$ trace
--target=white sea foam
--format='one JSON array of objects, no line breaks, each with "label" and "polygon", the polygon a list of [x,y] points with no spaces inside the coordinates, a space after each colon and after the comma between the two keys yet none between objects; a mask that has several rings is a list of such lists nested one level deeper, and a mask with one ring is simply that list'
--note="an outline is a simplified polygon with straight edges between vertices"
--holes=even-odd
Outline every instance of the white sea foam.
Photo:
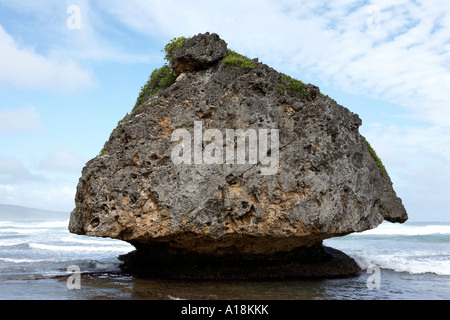
[{"label": "white sea foam", "polygon": [[5,233],[24,234],[33,234],[38,233],[45,232],[48,230],[46,229],[40,229],[22,228],[7,228],[3,229],[0,229],[0,233]]},{"label": "white sea foam", "polygon": [[416,274],[433,273],[439,275],[450,275],[450,260],[446,259],[440,259],[430,256],[425,258],[420,255],[420,252],[411,252],[413,253],[403,255],[398,253],[392,254],[369,254],[359,255],[348,254],[353,258],[362,269],[366,269],[371,265],[376,265],[383,269],[389,269],[398,272],[406,272],[412,274]]},{"label": "white sea foam", "polygon": [[100,270],[111,269],[117,267],[117,264],[111,263],[103,263],[96,261],[94,261],[93,264],[94,268]]},{"label": "white sea foam", "polygon": [[422,226],[408,225],[392,225],[384,224],[375,229],[369,230],[359,233],[355,233],[355,235],[401,235],[405,236],[424,235],[433,235],[435,234],[450,235],[450,225],[426,225]]},{"label": "white sea foam", "polygon": [[62,221],[36,221],[32,222],[26,221],[4,221],[0,222],[0,228],[4,227],[15,228],[27,229],[58,228],[67,228],[69,223],[69,220],[66,220]]},{"label": "white sea foam", "polygon": [[9,239],[5,241],[5,240],[0,241],[0,247],[11,247],[23,244],[26,244],[22,241],[18,241],[10,240]]},{"label": "white sea foam", "polygon": [[0,258],[0,261],[11,263],[17,263],[15,264],[24,263],[32,263],[49,262],[57,262],[61,260],[53,259],[27,259],[9,258]]},{"label": "white sea foam", "polygon": [[66,221],[53,221],[41,222],[34,225],[37,228],[67,228],[69,224],[69,220],[64,220]]},{"label": "white sea foam", "polygon": [[63,252],[117,252],[121,252],[125,253],[131,251],[132,247],[129,245],[123,245],[112,247],[114,246],[70,246],[52,245],[37,243],[30,243],[29,246],[30,248],[35,249],[54,251]]},{"label": "white sea foam", "polygon": [[95,240],[79,238],[70,236],[66,236],[68,237],[62,237],[61,240],[62,242],[77,243],[91,245],[113,245],[117,246],[118,244],[121,245],[126,245],[126,243],[119,240],[111,239],[99,239]]},{"label": "white sea foam", "polygon": [[23,222],[21,221],[17,222],[9,221],[5,221],[0,224],[0,233],[4,233],[27,234],[34,234],[48,231],[48,229],[59,228],[67,228],[68,224],[68,221],[59,221],[37,222]]}]

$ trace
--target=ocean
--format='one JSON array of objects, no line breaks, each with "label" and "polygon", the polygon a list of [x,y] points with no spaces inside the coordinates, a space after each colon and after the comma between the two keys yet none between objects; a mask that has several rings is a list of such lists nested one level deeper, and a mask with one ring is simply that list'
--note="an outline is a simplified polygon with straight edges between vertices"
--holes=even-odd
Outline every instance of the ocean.
[{"label": "ocean", "polygon": [[403,224],[384,223],[375,229],[361,233],[325,240],[324,244],[342,251],[355,259],[362,269],[357,276],[351,278],[292,281],[177,281],[140,279],[120,273],[118,256],[134,250],[132,246],[119,240],[87,237],[72,234],[67,231],[68,221],[0,221],[0,300],[175,300],[376,300],[450,300],[450,223],[410,222]]}]

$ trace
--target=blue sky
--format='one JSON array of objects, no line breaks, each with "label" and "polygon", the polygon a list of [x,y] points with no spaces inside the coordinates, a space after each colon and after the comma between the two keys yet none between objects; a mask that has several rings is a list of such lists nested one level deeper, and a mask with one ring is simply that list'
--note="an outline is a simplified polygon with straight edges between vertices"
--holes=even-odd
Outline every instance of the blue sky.
[{"label": "blue sky", "polygon": [[360,1],[347,0],[327,1],[215,1],[75,1],[46,1],[0,0],[0,203],[68,211],[73,209],[76,186],[85,162],[97,155],[117,123],[133,107],[140,89],[152,71],[164,63],[161,50],[170,39],[180,36],[190,36],[208,31],[217,33],[227,42],[229,47],[252,58],[256,57],[277,70],[320,87],[321,91],[360,116],[363,121],[360,131],[371,143],[389,171],[396,191],[403,201],[412,221],[450,221],[450,103],[450,2],[444,1]]}]

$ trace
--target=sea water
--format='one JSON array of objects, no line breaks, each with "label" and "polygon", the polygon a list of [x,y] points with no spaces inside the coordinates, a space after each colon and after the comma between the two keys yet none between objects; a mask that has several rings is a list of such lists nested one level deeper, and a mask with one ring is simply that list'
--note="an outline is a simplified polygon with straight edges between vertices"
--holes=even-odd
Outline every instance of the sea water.
[{"label": "sea water", "polygon": [[353,257],[362,269],[357,276],[351,278],[292,281],[170,281],[140,279],[120,273],[118,256],[134,250],[130,244],[117,240],[74,235],[68,232],[68,221],[0,221],[0,300],[33,300],[142,299],[266,299],[270,300],[323,299],[431,299],[435,300],[450,299],[450,223],[410,222],[403,224],[384,223],[375,229],[342,237],[325,240],[324,244],[342,251]]}]

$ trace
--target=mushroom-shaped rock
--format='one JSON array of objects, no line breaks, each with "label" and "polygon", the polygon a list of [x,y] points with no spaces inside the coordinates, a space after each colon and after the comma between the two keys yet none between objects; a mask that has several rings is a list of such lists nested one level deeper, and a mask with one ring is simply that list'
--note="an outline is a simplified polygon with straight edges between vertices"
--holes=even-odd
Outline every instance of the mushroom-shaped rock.
[{"label": "mushroom-shaped rock", "polygon": [[[181,275],[181,268],[191,277],[202,264],[210,271],[201,273],[225,277],[246,278],[244,270],[251,270],[252,277],[292,277],[319,274],[338,275],[354,273],[358,268],[352,260],[322,247],[322,240],[375,228],[384,221],[403,222],[407,219],[406,210],[394,191],[388,174],[358,129],[362,122],[358,116],[321,93],[319,89],[283,75],[262,63],[247,64],[244,56],[234,64],[223,63],[228,51],[226,43],[213,33],[192,37],[173,55],[172,66],[176,73],[185,72],[184,76],[160,93],[151,97],[138,109],[123,120],[112,133],[103,154],[89,161],[83,170],[76,193],[76,206],[71,215],[69,228],[71,232],[84,235],[121,239],[134,245],[137,251],[125,259],[129,267],[139,265],[154,274]],[[179,269],[169,273],[170,267]]]}]

